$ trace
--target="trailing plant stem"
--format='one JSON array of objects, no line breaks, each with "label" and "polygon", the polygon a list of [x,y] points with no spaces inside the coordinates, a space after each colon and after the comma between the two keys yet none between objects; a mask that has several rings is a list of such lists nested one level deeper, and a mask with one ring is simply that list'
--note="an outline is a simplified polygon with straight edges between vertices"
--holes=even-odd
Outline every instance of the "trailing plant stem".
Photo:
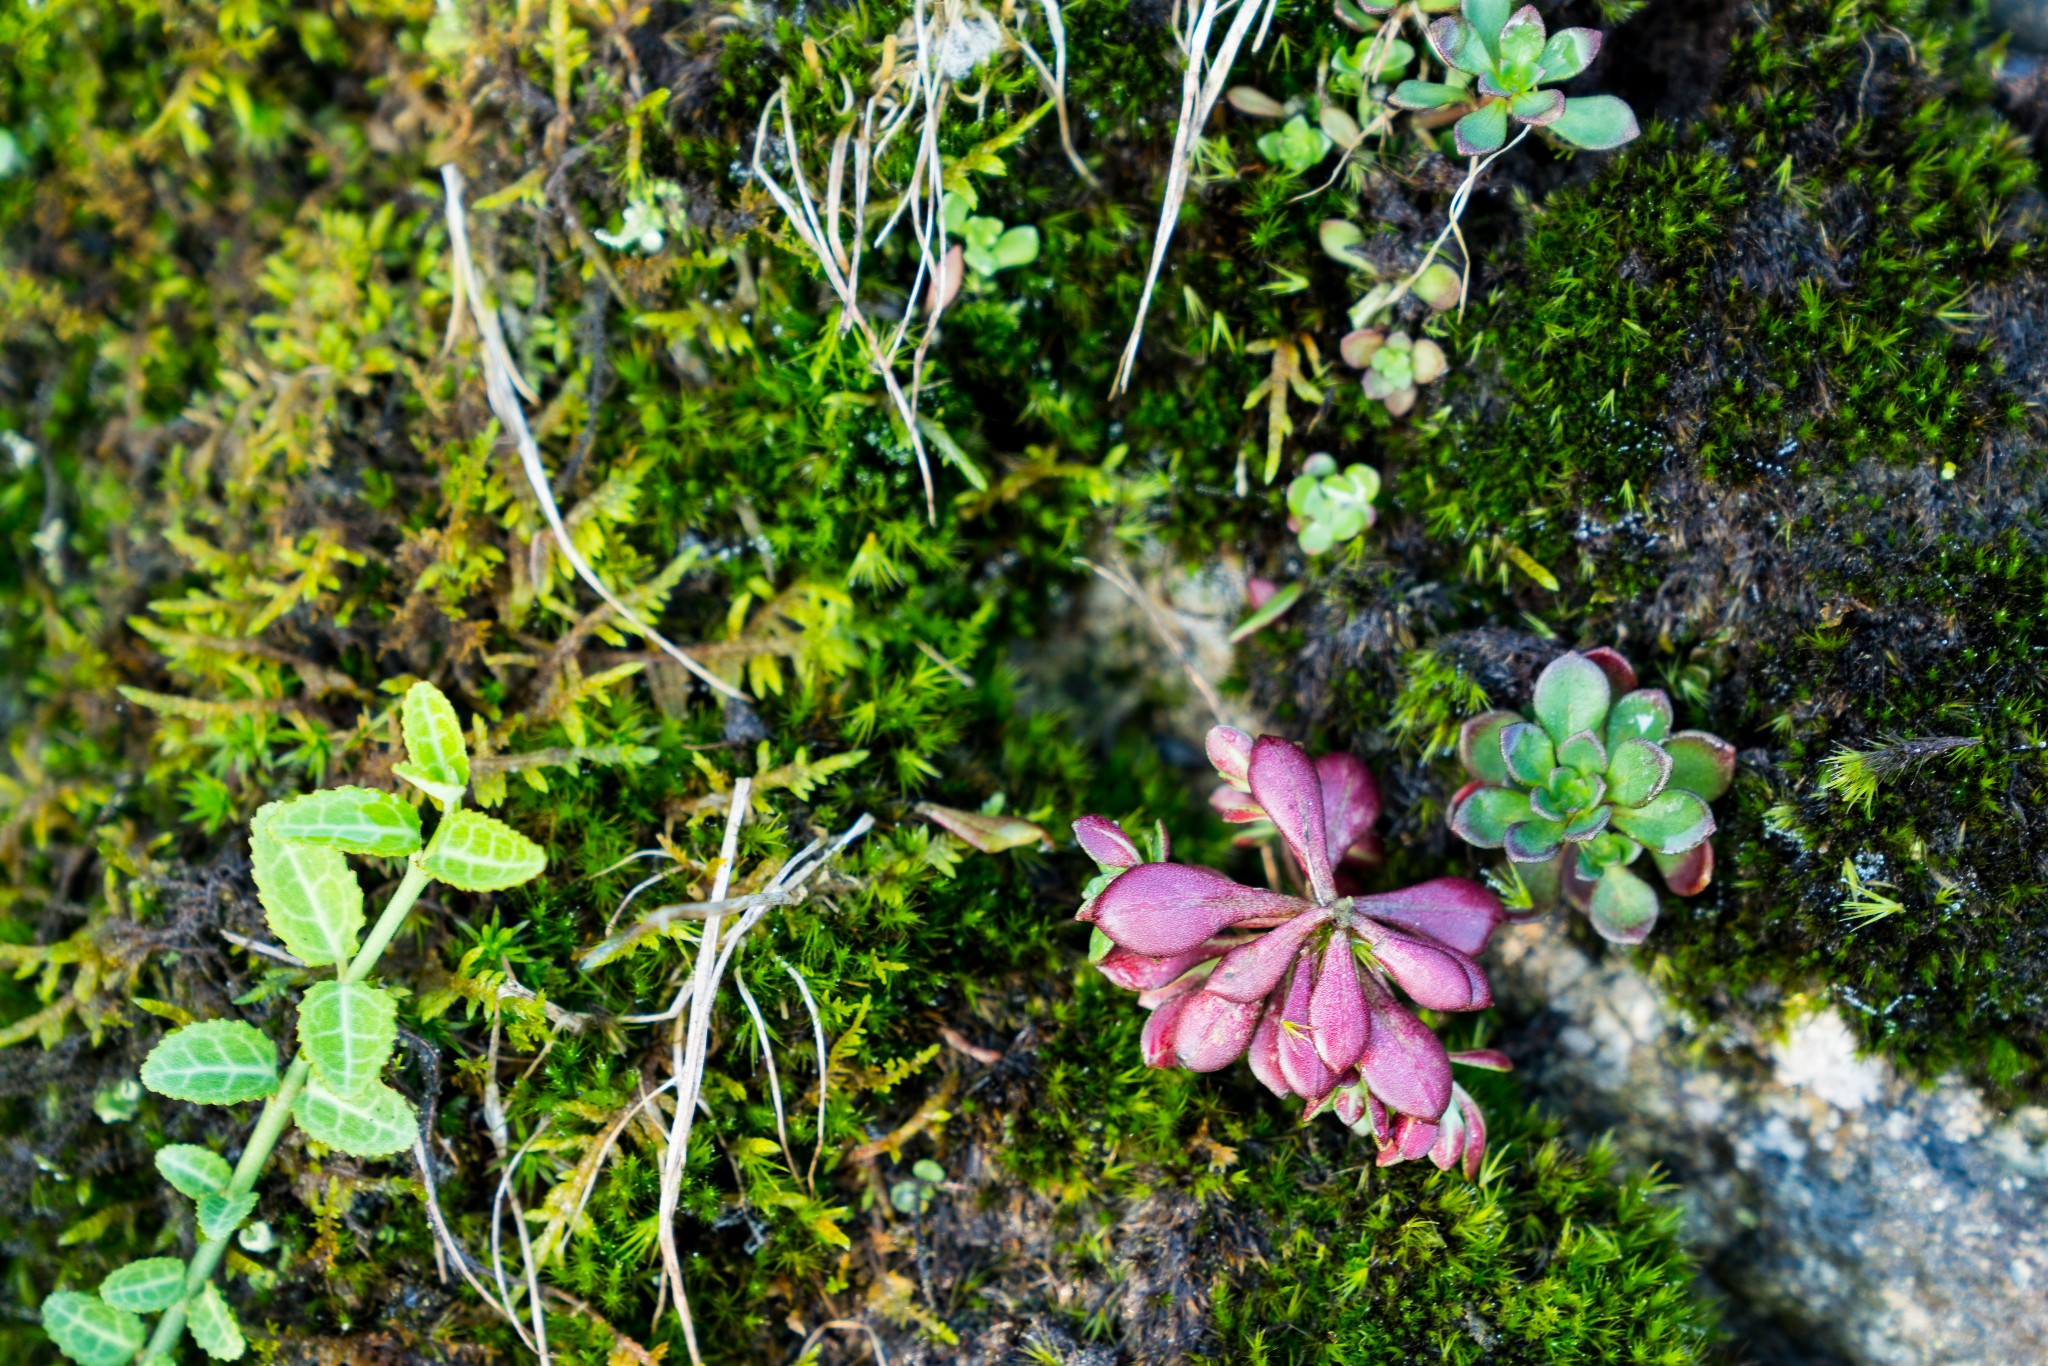
[{"label": "trailing plant stem", "polygon": [[[266,1103],[228,1185],[227,1194],[232,1197],[250,1193],[291,1120],[292,1107],[310,1077],[311,1063],[302,1053],[295,1055],[277,1090]],[[186,1302],[210,1281],[227,1249],[234,1229],[202,1241],[188,1267],[183,1298],[163,1314],[140,1358],[146,1362],[159,1353],[168,1358],[182,1339],[186,1324]],[[407,873],[369,933],[368,938],[340,976],[343,982],[356,983],[366,978],[431,879],[415,857],[409,861]]]}]

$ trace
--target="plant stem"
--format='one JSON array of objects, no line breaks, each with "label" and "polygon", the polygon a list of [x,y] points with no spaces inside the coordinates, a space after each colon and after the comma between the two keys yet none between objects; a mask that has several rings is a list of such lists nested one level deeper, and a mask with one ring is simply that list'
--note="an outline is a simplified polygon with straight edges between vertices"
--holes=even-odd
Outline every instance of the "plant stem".
[{"label": "plant stem", "polygon": [[[310,1062],[301,1054],[295,1055],[278,1088],[265,1105],[227,1187],[229,1197],[244,1195],[252,1191],[290,1120],[292,1107],[310,1075]],[[232,1230],[218,1237],[203,1240],[188,1267],[184,1297],[161,1317],[141,1357],[146,1366],[159,1354],[167,1360],[183,1338],[186,1322],[186,1302],[203,1288],[217,1269],[233,1234]],[[373,968],[431,878],[414,860],[358,953],[343,972],[342,982],[361,982]]]}]

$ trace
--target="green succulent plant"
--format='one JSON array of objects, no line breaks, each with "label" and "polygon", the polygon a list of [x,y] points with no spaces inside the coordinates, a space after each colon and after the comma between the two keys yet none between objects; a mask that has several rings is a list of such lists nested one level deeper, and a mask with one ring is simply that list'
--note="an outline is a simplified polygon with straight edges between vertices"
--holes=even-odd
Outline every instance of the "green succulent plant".
[{"label": "green succulent plant", "polygon": [[1040,233],[1034,225],[1007,226],[998,218],[974,215],[979,201],[969,185],[946,193],[942,216],[946,232],[962,244],[964,263],[980,277],[989,278],[1006,269],[1029,264],[1037,258],[1040,247]]},{"label": "green succulent plant", "polygon": [[1672,705],[1663,690],[1637,689],[1634,668],[1617,651],[1603,649],[1562,655],[1543,670],[1535,685],[1531,719],[1510,711],[1491,711],[1465,722],[1458,747],[1472,780],[1454,797],[1448,813],[1451,831],[1478,848],[1502,848],[1530,898],[1530,910],[1550,909],[1561,898],[1587,913],[1601,936],[1621,944],[1642,942],[1661,910],[1656,890],[1629,867],[1647,849],[1672,893],[1695,896],[1712,880],[1714,819],[1708,804],[1725,792],[1733,778],[1736,753],[1726,741],[1702,731],[1672,732]]},{"label": "green succulent plant", "polygon": [[[1508,141],[1510,121],[1546,129],[1569,145],[1591,150],[1611,149],[1634,139],[1641,131],[1631,107],[1617,97],[1600,95],[1567,98],[1560,90],[1545,88],[1582,73],[1599,52],[1602,36],[1597,30],[1573,27],[1550,36],[1538,11],[1529,4],[1510,12],[1510,0],[1464,0],[1461,14],[1436,19],[1429,28],[1430,46],[1448,67],[1477,78],[1478,106],[1456,122],[1453,139],[1460,155],[1477,156],[1497,150]],[[1423,110],[1446,107],[1469,99],[1475,91],[1455,84],[1405,80],[1394,91],[1390,102],[1402,109]]]},{"label": "green succulent plant", "polygon": [[1300,114],[1295,114],[1279,129],[1260,136],[1256,145],[1262,157],[1293,175],[1302,174],[1323,160],[1334,144],[1331,137]]},{"label": "green succulent plant", "polygon": [[1339,347],[1346,362],[1363,371],[1362,385],[1367,395],[1382,402],[1391,416],[1400,417],[1411,411],[1417,401],[1419,385],[1436,382],[1447,369],[1447,358],[1437,343],[1426,338],[1414,339],[1402,330],[1389,333],[1367,327],[1346,335]]},{"label": "green succulent plant", "polygon": [[1372,467],[1353,463],[1340,471],[1334,459],[1326,453],[1315,453],[1304,462],[1302,473],[1288,485],[1287,502],[1300,546],[1308,555],[1319,555],[1352,540],[1374,524],[1377,515],[1373,504],[1380,487],[1380,476]]}]

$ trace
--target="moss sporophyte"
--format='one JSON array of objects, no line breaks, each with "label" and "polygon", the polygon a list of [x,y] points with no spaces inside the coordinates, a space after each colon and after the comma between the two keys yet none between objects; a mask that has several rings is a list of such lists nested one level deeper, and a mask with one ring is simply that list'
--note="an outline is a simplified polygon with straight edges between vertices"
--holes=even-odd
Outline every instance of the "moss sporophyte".
[{"label": "moss sporophyte", "polygon": [[1672,732],[1673,707],[1662,689],[1637,689],[1634,669],[1619,652],[1605,648],[1561,655],[1542,671],[1533,690],[1532,720],[1512,711],[1491,711],[1466,721],[1460,734],[1459,754],[1472,780],[1455,795],[1447,814],[1452,832],[1478,848],[1503,849],[1533,911],[1547,910],[1562,900],[1587,913],[1601,936],[1618,943],[1639,943],[1646,937],[1660,913],[1657,892],[1630,867],[1647,850],[1669,889],[1680,897],[1698,895],[1712,880],[1715,821],[1708,804],[1727,791],[1735,770],[1734,748],[1705,731]]},{"label": "moss sporophyte", "polygon": [[1476,881],[1448,876],[1384,894],[1360,894],[1342,860],[1370,855],[1380,799],[1364,763],[1347,753],[1311,758],[1288,740],[1218,726],[1209,733],[1207,751],[1228,786],[1216,806],[1227,821],[1269,828],[1279,840],[1296,892],[1244,887],[1212,869],[1167,862],[1163,838],[1152,862],[1115,822],[1093,814],[1075,822],[1076,837],[1104,871],[1078,915],[1106,940],[1096,966],[1152,1012],[1140,1038],[1146,1064],[1214,1072],[1245,1056],[1255,1076],[1276,1095],[1301,1101],[1304,1121],[1326,1110],[1378,1146],[1381,1166],[1422,1156],[1476,1175],[1485,1147],[1485,1118],[1452,1077],[1452,1062],[1504,1069],[1506,1060],[1495,1053],[1452,1054],[1394,991],[1422,1009],[1453,1012],[1484,1010],[1493,1001],[1487,978],[1475,960],[1505,916],[1498,900]]},{"label": "moss sporophyte", "polygon": [[[266,1101],[238,1164],[201,1145],[179,1144],[158,1149],[154,1163],[169,1186],[195,1202],[200,1244],[190,1261],[162,1255],[132,1262],[105,1276],[95,1293],[61,1290],[42,1302],[42,1324],[65,1355],[82,1366],[124,1366],[140,1354],[145,1366],[169,1366],[187,1330],[207,1356],[230,1361],[245,1355],[247,1340],[213,1278],[233,1236],[254,1250],[247,1223],[258,1202],[254,1187],[288,1125],[295,1124],[309,1141],[358,1157],[383,1157],[415,1146],[421,1128],[411,1103],[380,1079],[397,1040],[398,997],[368,978],[429,882],[467,891],[494,891],[525,883],[545,869],[546,855],[538,846],[500,822],[460,806],[470,780],[469,753],[453,708],[439,690],[422,681],[403,698],[401,727],[408,758],[392,770],[424,793],[442,814],[430,839],[422,840],[419,810],[393,793],[348,787],[318,791],[261,808],[250,827],[256,887],[271,930],[299,964],[336,973],[307,989],[298,1006],[298,1054],[280,1075],[276,1042],[243,1020],[188,1023],[167,1035],[143,1062],[142,1084],[169,1098],[214,1106]],[[365,939],[362,890],[346,858],[405,859],[406,873]],[[141,1316],[160,1313],[153,1332]]]}]

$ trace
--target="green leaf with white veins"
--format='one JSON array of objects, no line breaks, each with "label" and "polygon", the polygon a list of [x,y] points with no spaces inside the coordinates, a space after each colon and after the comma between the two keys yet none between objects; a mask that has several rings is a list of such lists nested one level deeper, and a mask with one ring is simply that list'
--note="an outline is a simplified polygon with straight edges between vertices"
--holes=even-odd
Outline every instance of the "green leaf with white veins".
[{"label": "green leaf with white veins", "polygon": [[444,694],[430,683],[417,682],[408,690],[402,705],[401,725],[409,761],[394,765],[394,773],[428,794],[444,811],[458,804],[469,780],[469,759],[463,734],[454,709]]},{"label": "green leaf with white veins", "polygon": [[211,1357],[217,1360],[232,1361],[240,1358],[246,1350],[246,1343],[233,1311],[227,1304],[214,1283],[210,1281],[187,1302],[187,1322],[194,1341]]},{"label": "green leaf with white veins", "polygon": [[254,876],[268,924],[287,950],[310,966],[341,964],[353,956],[364,921],[362,889],[340,849],[277,839],[268,828],[267,814],[275,812],[275,804],[265,807],[252,825],[251,847]]},{"label": "green leaf with white veins", "polygon": [[196,1103],[229,1105],[270,1096],[278,1086],[276,1047],[270,1039],[249,1024],[233,1021],[209,1021],[186,1026],[167,1035],[145,1059],[140,1074],[145,1085],[159,1094]]},{"label": "green leaf with white veins", "polygon": [[341,1096],[357,1096],[376,1083],[397,1038],[397,1001],[388,992],[365,984],[322,981],[308,990],[301,1001],[297,1034],[314,1073],[328,1089]]},{"label": "green leaf with white veins", "polygon": [[98,1291],[103,1301],[117,1308],[139,1313],[161,1311],[183,1299],[187,1264],[177,1257],[156,1257],[137,1261],[121,1267],[106,1277]]},{"label": "green leaf with white veins", "polygon": [[356,854],[381,857],[402,857],[421,848],[419,812],[395,794],[357,787],[342,787],[317,791],[273,805],[262,824],[269,835],[276,839],[318,845]]},{"label": "green leaf with white veins", "polygon": [[196,1201],[210,1195],[225,1192],[232,1176],[232,1169],[222,1156],[206,1148],[188,1144],[175,1144],[159,1149],[155,1155],[155,1165],[168,1184],[181,1193]]},{"label": "green leaf with white veins", "polygon": [[246,1192],[238,1195],[222,1193],[205,1196],[198,1201],[197,1214],[201,1231],[209,1239],[224,1238],[244,1223],[257,1205],[257,1197],[252,1193]]},{"label": "green leaf with white veins", "polygon": [[422,858],[420,866],[436,880],[466,891],[492,891],[519,885],[538,875],[546,867],[546,855],[537,845],[501,822],[471,811],[449,812],[438,829],[432,846]]},{"label": "green leaf with white veins", "polygon": [[41,1324],[61,1351],[80,1366],[125,1366],[145,1344],[145,1325],[134,1313],[110,1305],[96,1296],[70,1291],[53,1293],[41,1305]]},{"label": "green leaf with white veins", "polygon": [[293,1118],[310,1137],[332,1148],[361,1157],[386,1156],[412,1146],[419,1125],[413,1108],[404,1098],[380,1081],[353,1098],[334,1094],[315,1077],[293,1104]]}]

